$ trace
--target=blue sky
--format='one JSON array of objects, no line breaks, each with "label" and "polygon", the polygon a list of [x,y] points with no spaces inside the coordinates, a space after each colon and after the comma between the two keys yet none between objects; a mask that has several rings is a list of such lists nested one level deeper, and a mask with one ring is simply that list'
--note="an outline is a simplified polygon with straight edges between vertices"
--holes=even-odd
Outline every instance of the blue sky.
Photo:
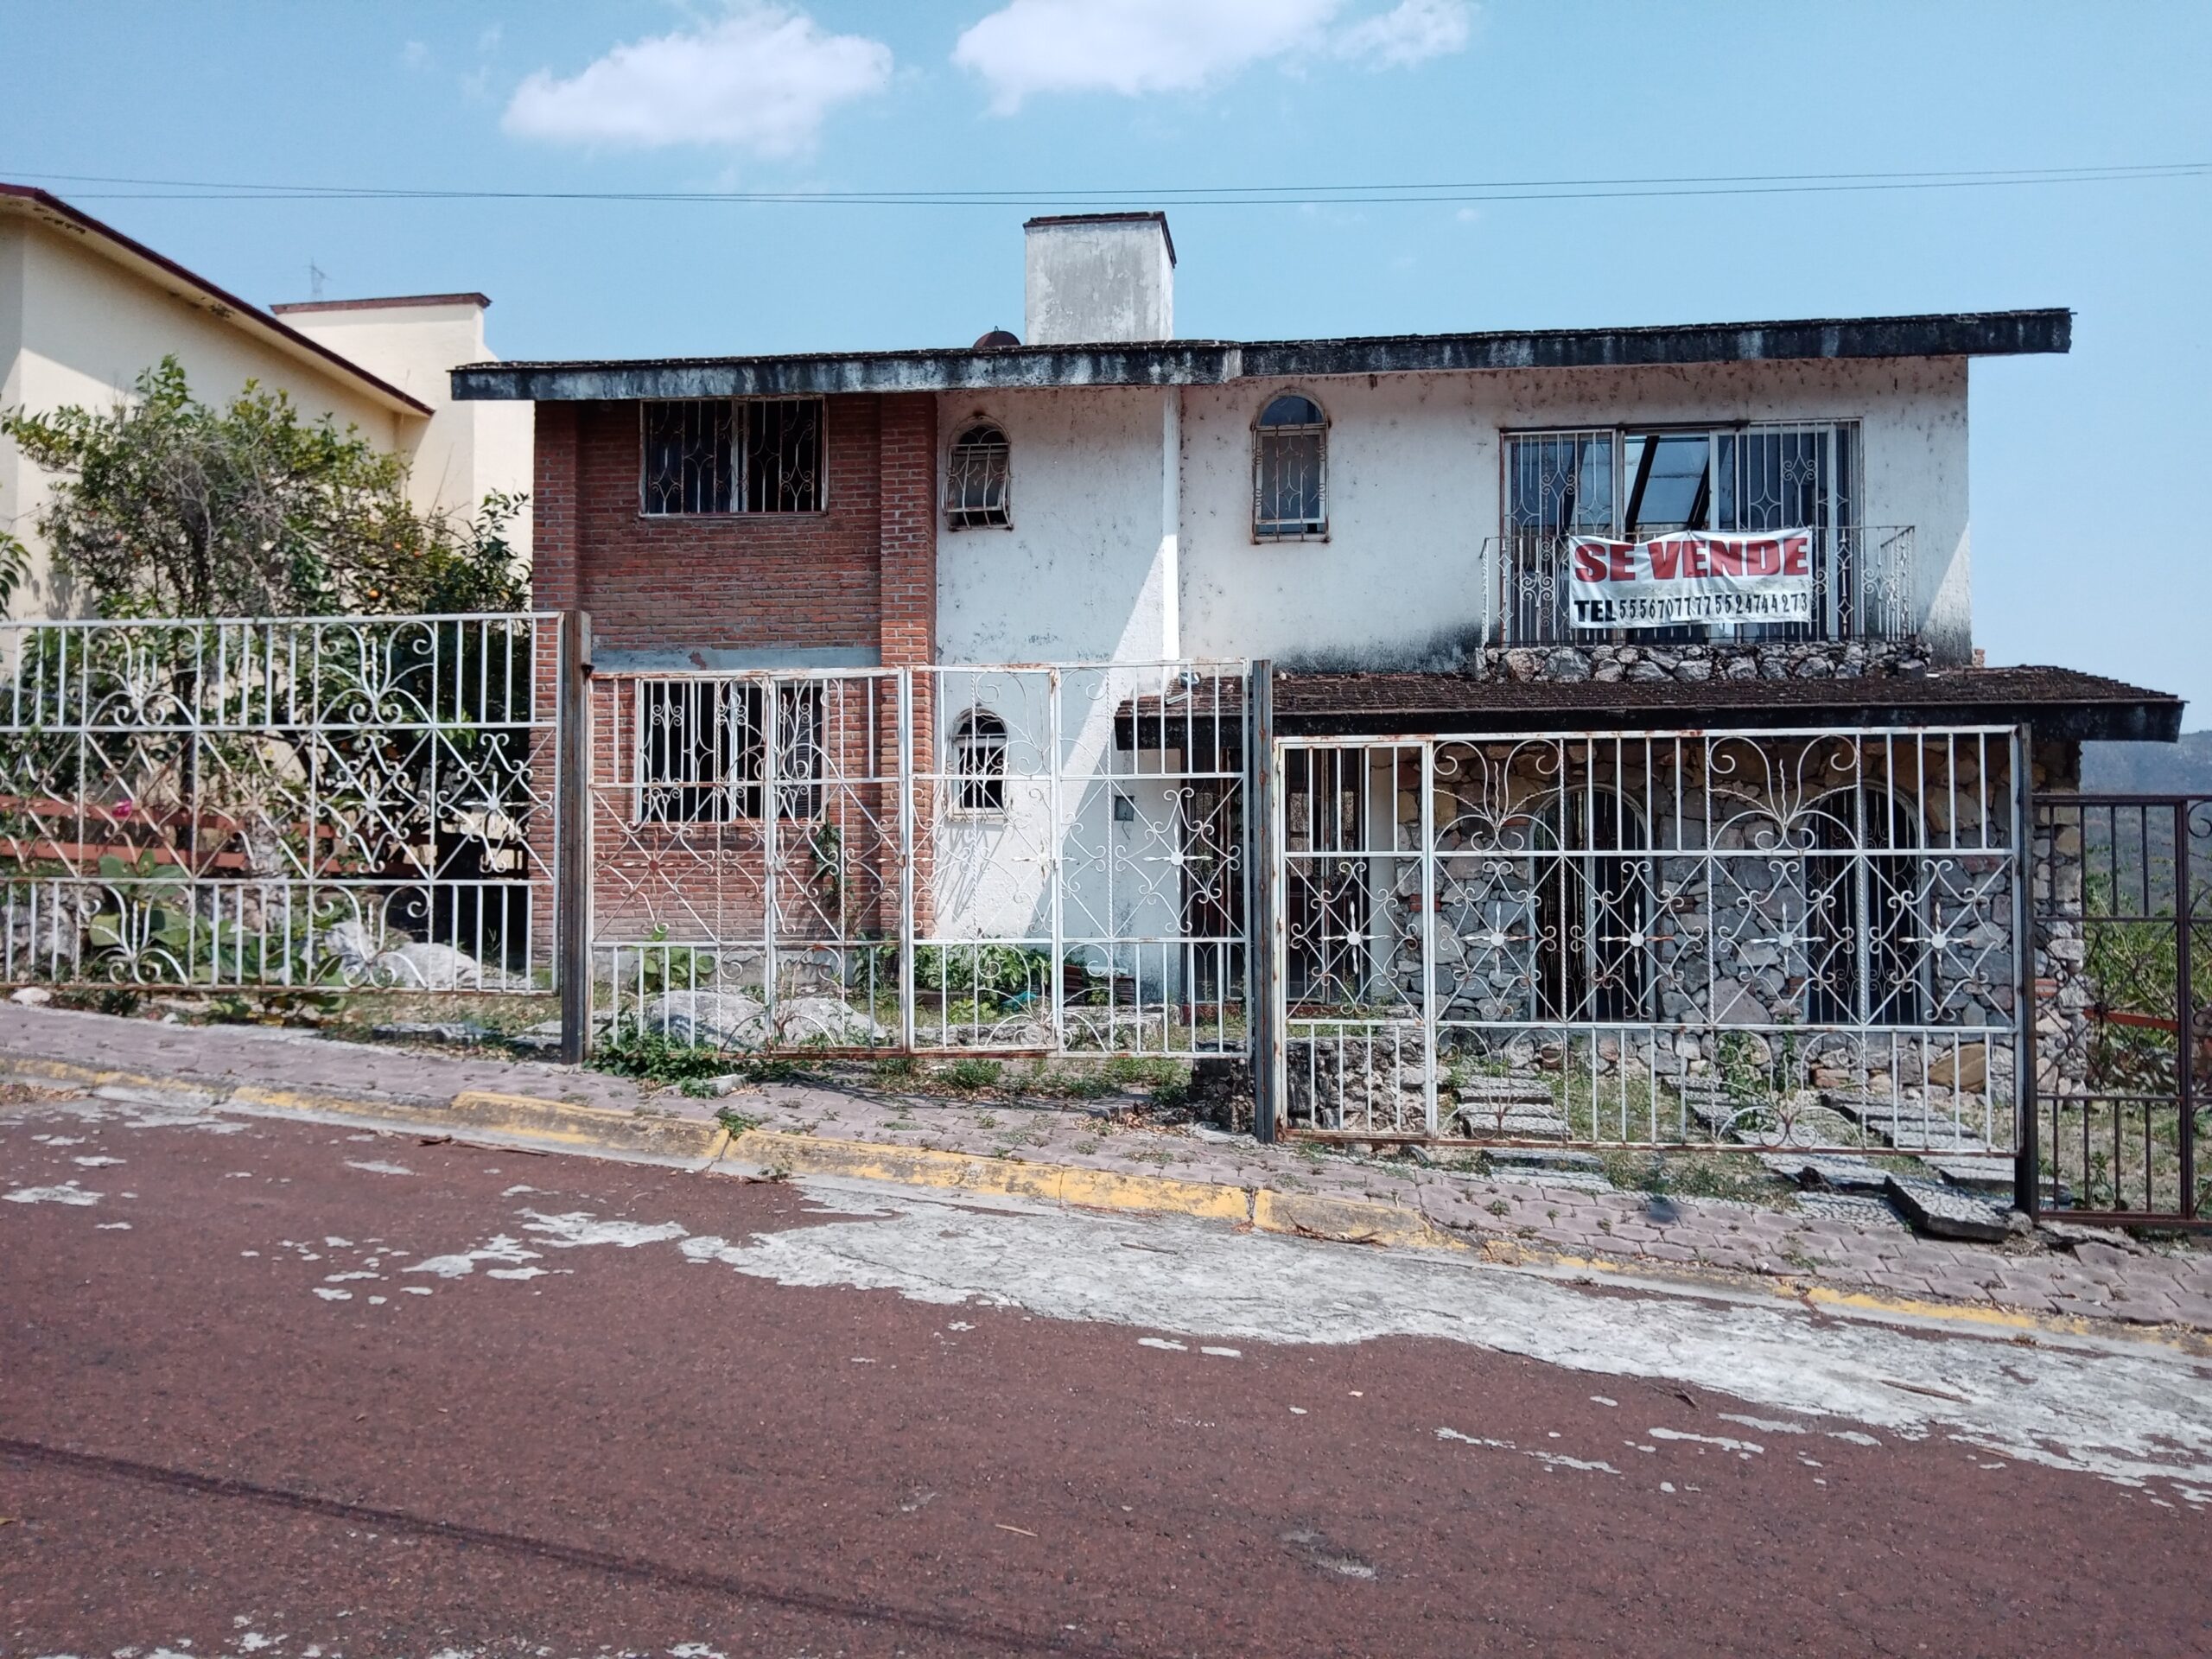
[{"label": "blue sky", "polygon": [[[1102,190],[1151,207],[1160,188],[2057,168],[2212,160],[2212,5],[1599,3],[1575,0],[804,0],[804,3],[239,4],[66,6],[0,0],[11,89],[0,105],[0,178],[41,182],[237,291],[263,302],[307,297],[312,261],[334,296],[473,288],[493,295],[492,344],[512,358],[950,345],[1020,320],[1020,220],[1031,207],[448,200],[153,200],[137,187],[51,179],[58,174],[449,190]],[[2190,696],[2192,728],[2212,725],[2212,516],[2190,496],[2212,418],[2212,177],[1943,190],[1303,207],[1172,206],[1181,333],[1237,337],[1658,322],[2066,304],[2078,312],[2073,355],[1978,364],[1974,410],[1976,626],[1993,662],[2065,662]]]}]

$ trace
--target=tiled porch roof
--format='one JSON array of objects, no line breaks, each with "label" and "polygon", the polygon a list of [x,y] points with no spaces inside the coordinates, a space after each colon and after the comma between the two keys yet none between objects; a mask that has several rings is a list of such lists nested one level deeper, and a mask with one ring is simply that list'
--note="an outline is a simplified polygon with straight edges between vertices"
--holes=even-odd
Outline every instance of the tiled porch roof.
[{"label": "tiled porch roof", "polygon": [[2174,741],[2179,735],[2184,703],[2178,697],[2078,671],[2050,666],[1944,669],[1848,678],[1716,680],[1694,684],[1675,682],[1523,682],[1499,677],[1415,672],[1275,673],[1276,728],[1286,734],[1354,734],[1556,728],[2032,724],[2039,736],[2087,740]]}]

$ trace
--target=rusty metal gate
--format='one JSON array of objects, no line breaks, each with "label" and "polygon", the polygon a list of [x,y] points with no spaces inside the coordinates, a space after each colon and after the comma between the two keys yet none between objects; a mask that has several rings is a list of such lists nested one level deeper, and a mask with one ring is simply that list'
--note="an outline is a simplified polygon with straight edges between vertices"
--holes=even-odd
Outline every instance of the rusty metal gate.
[{"label": "rusty metal gate", "polygon": [[2034,1207],[2083,1220],[2152,1225],[2212,1225],[2212,1176],[2199,1159],[2212,1079],[2212,796],[2070,794],[2037,797],[2035,806],[2036,978],[2031,1107],[2024,1127],[2025,1161],[2034,1172]]}]

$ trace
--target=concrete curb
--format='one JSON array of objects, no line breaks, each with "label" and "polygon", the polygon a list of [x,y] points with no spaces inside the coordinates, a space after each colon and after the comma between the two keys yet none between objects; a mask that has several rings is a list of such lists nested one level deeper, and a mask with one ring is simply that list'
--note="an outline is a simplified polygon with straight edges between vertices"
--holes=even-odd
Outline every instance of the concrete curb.
[{"label": "concrete curb", "polygon": [[472,1131],[530,1149],[728,1169],[759,1179],[810,1176],[1027,1200],[1099,1212],[1180,1217],[1330,1243],[1433,1251],[1626,1288],[1793,1302],[1838,1316],[2029,1338],[2037,1335],[2212,1352],[2206,1336],[1993,1306],[1908,1299],[1790,1279],[1771,1279],[1603,1257],[1583,1257],[1516,1240],[1471,1240],[1399,1204],[1154,1176],[753,1128],[734,1133],[715,1120],[629,1112],[528,1095],[467,1090],[447,1101],[385,1098],[198,1083],[25,1057],[0,1057],[0,1081],[63,1084],[102,1097],[140,1103],[364,1123],[403,1131],[445,1135]]}]

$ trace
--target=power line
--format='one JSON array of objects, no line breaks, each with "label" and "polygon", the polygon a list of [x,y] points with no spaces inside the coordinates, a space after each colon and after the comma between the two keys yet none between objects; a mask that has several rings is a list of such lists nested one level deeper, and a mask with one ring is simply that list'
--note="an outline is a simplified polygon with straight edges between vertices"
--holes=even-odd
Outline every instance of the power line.
[{"label": "power line", "polygon": [[2159,181],[2212,176],[2212,162],[2178,162],[2036,168],[1507,180],[1441,182],[1006,189],[712,191],[455,189],[425,187],[338,186],[35,172],[11,174],[24,180],[114,187],[83,193],[81,200],[507,201],[950,207],[1077,206],[1140,200],[1185,207],[1404,205],[1745,195],[1806,194]]}]

